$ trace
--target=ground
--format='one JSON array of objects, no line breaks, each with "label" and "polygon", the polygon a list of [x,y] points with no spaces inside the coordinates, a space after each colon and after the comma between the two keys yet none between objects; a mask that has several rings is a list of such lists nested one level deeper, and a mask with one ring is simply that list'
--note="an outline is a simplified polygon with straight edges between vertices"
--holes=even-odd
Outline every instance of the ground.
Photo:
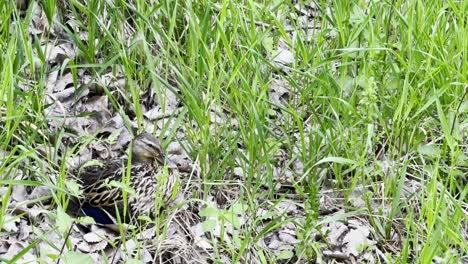
[{"label": "ground", "polygon": [[[0,261],[8,263],[385,263],[468,263],[468,158],[467,8],[466,1],[241,1],[65,0],[18,0],[0,2],[0,194]],[[143,131],[156,135],[180,174],[180,182],[171,204],[166,204],[157,216],[131,225],[100,226],[87,217],[73,217],[68,207],[70,198],[82,195],[76,172],[83,165],[126,157],[128,144],[133,136]]]}]

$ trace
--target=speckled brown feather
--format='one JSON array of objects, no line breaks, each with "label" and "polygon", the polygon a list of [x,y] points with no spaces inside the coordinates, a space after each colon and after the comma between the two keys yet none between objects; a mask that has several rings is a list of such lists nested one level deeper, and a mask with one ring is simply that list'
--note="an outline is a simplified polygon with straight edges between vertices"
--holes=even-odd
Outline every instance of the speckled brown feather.
[{"label": "speckled brown feather", "polygon": [[[132,218],[141,215],[151,215],[155,213],[156,206],[155,202],[159,193],[162,200],[162,206],[166,205],[170,202],[174,188],[178,180],[178,173],[176,169],[164,167],[160,164],[161,158],[164,154],[161,149],[158,140],[151,136],[147,136],[135,143],[138,148],[133,150],[134,156],[138,158],[135,162],[131,164],[129,185],[134,189],[137,195],[128,194],[127,210]],[[111,187],[108,183],[112,181],[122,182],[122,177],[126,171],[127,159],[108,161],[103,166],[95,165],[85,167],[80,170],[79,177],[82,181],[84,198],[81,202],[91,206],[101,208],[105,210],[115,217],[117,208],[119,214],[122,218],[124,206],[124,201],[121,188],[115,187]],[[154,140],[156,147],[151,149],[142,143]],[[153,160],[149,159],[151,156],[149,152],[154,151],[154,156]]]}]

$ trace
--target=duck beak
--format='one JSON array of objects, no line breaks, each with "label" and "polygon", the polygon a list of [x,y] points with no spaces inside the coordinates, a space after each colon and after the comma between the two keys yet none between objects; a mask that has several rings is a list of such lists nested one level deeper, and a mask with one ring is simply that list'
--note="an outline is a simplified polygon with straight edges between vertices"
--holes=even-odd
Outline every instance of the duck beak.
[{"label": "duck beak", "polygon": [[160,156],[159,154],[156,159],[160,164],[164,164],[166,159],[166,156],[163,152]]},{"label": "duck beak", "polygon": [[166,155],[164,154],[161,155],[157,157],[157,161],[161,164],[166,166],[170,169],[174,169],[178,168],[176,163],[169,159],[166,159]]}]

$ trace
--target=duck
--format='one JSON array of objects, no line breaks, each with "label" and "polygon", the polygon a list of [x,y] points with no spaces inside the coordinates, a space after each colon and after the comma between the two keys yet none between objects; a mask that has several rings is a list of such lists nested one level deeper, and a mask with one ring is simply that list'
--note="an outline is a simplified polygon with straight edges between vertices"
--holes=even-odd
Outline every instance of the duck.
[{"label": "duck", "polygon": [[[128,158],[118,159],[106,161],[101,164],[81,167],[77,173],[79,182],[82,186],[82,198],[71,200],[70,207],[75,216],[91,216],[97,224],[114,224],[119,221],[123,223],[130,223],[142,216],[153,217],[164,208],[170,205],[176,197],[179,183],[179,177],[177,166],[168,159],[158,138],[147,132],[143,132],[135,137],[129,146],[131,150],[130,163]],[[124,189],[126,193],[126,198],[124,198]]]}]

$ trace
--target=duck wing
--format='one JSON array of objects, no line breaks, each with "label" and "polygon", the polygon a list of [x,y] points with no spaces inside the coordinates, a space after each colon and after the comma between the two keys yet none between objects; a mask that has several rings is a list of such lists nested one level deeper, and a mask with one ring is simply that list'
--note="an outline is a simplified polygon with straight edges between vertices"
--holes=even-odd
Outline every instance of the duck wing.
[{"label": "duck wing", "polygon": [[97,165],[88,166],[80,170],[79,177],[81,180],[84,187],[83,192],[85,201],[91,205],[97,207],[101,207],[114,206],[117,202],[117,204],[123,200],[122,193],[120,188],[111,186],[108,184],[112,181],[121,181],[122,177],[122,173],[125,173],[126,160],[114,160],[104,164],[103,166]]}]

